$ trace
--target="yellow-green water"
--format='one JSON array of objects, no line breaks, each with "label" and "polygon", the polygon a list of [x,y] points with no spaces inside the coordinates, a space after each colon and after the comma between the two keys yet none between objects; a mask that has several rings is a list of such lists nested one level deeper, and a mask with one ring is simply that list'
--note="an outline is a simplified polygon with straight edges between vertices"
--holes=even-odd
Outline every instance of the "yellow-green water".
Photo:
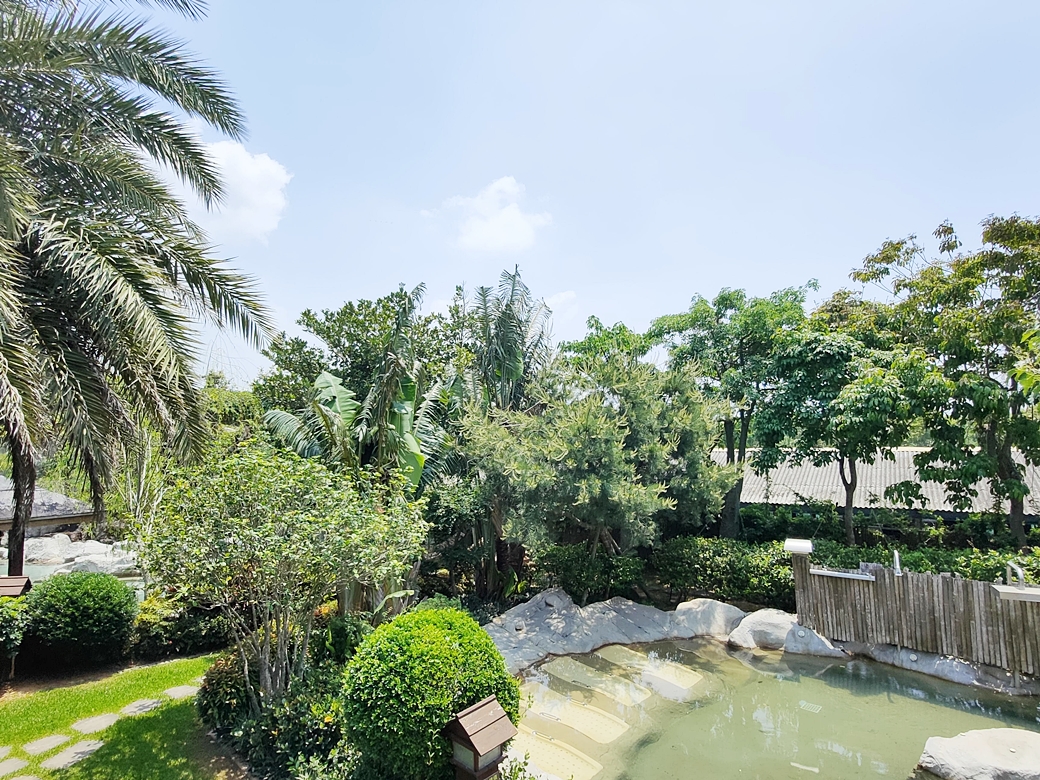
[{"label": "yellow-green water", "polygon": [[[718,642],[695,640],[632,646],[651,658],[676,663],[699,673],[704,679],[685,691],[691,676],[666,664],[655,672],[644,664],[617,665],[596,654],[573,659],[617,680],[601,690],[552,674],[551,662],[528,671],[524,688],[528,705],[522,722],[534,765],[542,754],[545,764],[568,757],[567,766],[582,766],[582,755],[592,759],[585,772],[601,767],[594,780],[658,780],[708,778],[715,780],[813,780],[823,778],[909,777],[929,736],[952,736],[967,730],[1011,726],[1040,731],[1040,709],[1036,698],[1002,696],[861,660],[839,662],[756,651],[731,652]],[[630,726],[606,744],[579,731],[593,728],[574,707],[560,708],[561,696],[618,717]],[[618,681],[654,689],[655,693],[637,704],[622,704],[616,694]],[[601,682],[602,675],[589,675],[581,679]],[[683,685],[669,686],[667,679],[677,680]]]}]

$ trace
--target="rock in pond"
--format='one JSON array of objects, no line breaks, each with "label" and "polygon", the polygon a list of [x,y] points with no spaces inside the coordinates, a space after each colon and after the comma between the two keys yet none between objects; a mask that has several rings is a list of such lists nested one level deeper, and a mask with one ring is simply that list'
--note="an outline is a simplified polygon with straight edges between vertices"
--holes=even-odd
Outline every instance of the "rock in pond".
[{"label": "rock in pond", "polygon": [[1040,780],[1040,734],[1020,729],[1001,728],[969,731],[951,738],[933,737],[928,739],[918,766],[943,780]]},{"label": "rock in pond", "polygon": [[798,620],[794,615],[775,609],[762,609],[747,615],[729,635],[728,642],[731,646],[748,649],[757,648],[775,650],[784,648],[788,635]]},{"label": "rock in pond", "polygon": [[725,641],[747,613],[732,605],[706,598],[699,598],[678,604],[672,616],[672,624],[677,632],[682,631],[680,638],[711,637]]}]

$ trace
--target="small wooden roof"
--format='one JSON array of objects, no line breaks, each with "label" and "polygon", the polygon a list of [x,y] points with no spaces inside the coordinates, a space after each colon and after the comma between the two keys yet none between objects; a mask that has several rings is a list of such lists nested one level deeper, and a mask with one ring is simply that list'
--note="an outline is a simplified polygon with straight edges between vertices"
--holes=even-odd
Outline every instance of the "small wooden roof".
[{"label": "small wooden roof", "polygon": [[447,727],[447,731],[469,744],[478,755],[485,755],[514,737],[518,732],[499,703],[496,697],[492,695],[457,714]]},{"label": "small wooden roof", "polygon": [[31,582],[28,577],[22,576],[0,576],[0,597],[16,597],[21,596],[28,592],[32,586]]}]

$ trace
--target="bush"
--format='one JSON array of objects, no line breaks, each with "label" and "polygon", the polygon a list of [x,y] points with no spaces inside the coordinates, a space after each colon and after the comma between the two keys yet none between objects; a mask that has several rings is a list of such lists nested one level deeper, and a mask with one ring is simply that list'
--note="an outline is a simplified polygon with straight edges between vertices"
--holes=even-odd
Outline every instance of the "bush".
[{"label": "bush", "polygon": [[113,576],[98,573],[74,572],[52,576],[33,588],[26,597],[31,636],[53,660],[80,666],[107,662],[120,658],[125,652],[133,629],[137,606],[136,597],[131,589]]},{"label": "bush", "polygon": [[185,604],[178,600],[152,595],[145,599],[139,606],[135,622],[131,648],[132,656],[138,660],[154,661],[174,655],[184,655],[226,648],[233,640],[233,630],[227,618],[217,610],[197,605]]},{"label": "bush", "polygon": [[[203,723],[222,732],[230,732],[248,719],[250,715],[249,703],[246,691],[243,661],[237,649],[219,657],[206,672],[196,698],[196,706]],[[251,665],[251,673],[255,675],[255,666]]]},{"label": "bush", "polygon": [[[342,685],[339,666],[328,664],[311,667],[303,677],[294,681],[284,696],[276,701],[262,702],[259,717],[252,714],[247,697],[243,660],[238,650],[221,656],[208,670],[196,698],[196,706],[203,723],[221,733],[248,761],[253,770],[272,777],[287,777],[295,766],[314,757],[319,762],[326,759],[341,740],[342,705],[339,696]],[[256,664],[250,663],[250,676],[256,678]]]},{"label": "bush", "polygon": [[376,629],[363,643],[347,667],[343,692],[345,737],[361,753],[364,763],[377,776],[406,780],[445,780],[451,776],[450,762],[451,748],[441,732],[456,712],[494,694],[514,722],[518,719],[519,685],[507,671],[502,658],[489,636],[466,613],[451,609],[435,609],[409,612]]},{"label": "bush", "polygon": [[601,600],[616,595],[628,594],[633,586],[641,580],[643,573],[643,561],[631,556],[612,556],[602,553],[592,560],[586,547],[579,544],[553,546],[538,556],[534,566],[536,576],[544,587],[560,587],[576,600]]},{"label": "bush", "polygon": [[793,611],[795,606],[794,587],[790,556],[784,552],[780,542],[756,545],[734,540],[694,537],[679,537],[663,544],[653,556],[653,564],[662,584],[678,592],[682,599],[697,593],[731,601],[738,600]]},{"label": "bush", "polygon": [[352,657],[363,640],[372,630],[371,624],[359,617],[350,614],[343,616],[334,615],[318,623],[317,619],[311,637],[311,658],[315,664],[331,663],[341,666]]},{"label": "bush", "polygon": [[[0,600],[0,660],[10,660],[11,673],[13,677],[14,660],[19,651],[28,622],[28,617],[24,597],[11,598],[3,596]],[[0,680],[4,677],[6,670],[0,667]]]},{"label": "bush", "polygon": [[780,540],[790,537],[842,541],[845,537],[844,525],[835,505],[827,502],[811,502],[801,506],[754,504],[741,507],[740,514],[744,540],[750,543],[757,544]]}]

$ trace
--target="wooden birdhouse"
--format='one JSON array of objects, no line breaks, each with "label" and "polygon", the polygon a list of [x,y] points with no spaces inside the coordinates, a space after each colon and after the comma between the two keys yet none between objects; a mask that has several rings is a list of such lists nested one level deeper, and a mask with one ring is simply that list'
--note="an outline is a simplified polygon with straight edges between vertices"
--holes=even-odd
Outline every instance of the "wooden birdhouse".
[{"label": "wooden birdhouse", "polygon": [[453,752],[452,761],[456,769],[456,780],[484,780],[498,775],[499,766],[504,757],[503,746],[518,733],[494,695],[490,696],[457,714],[444,730],[451,743]]}]

